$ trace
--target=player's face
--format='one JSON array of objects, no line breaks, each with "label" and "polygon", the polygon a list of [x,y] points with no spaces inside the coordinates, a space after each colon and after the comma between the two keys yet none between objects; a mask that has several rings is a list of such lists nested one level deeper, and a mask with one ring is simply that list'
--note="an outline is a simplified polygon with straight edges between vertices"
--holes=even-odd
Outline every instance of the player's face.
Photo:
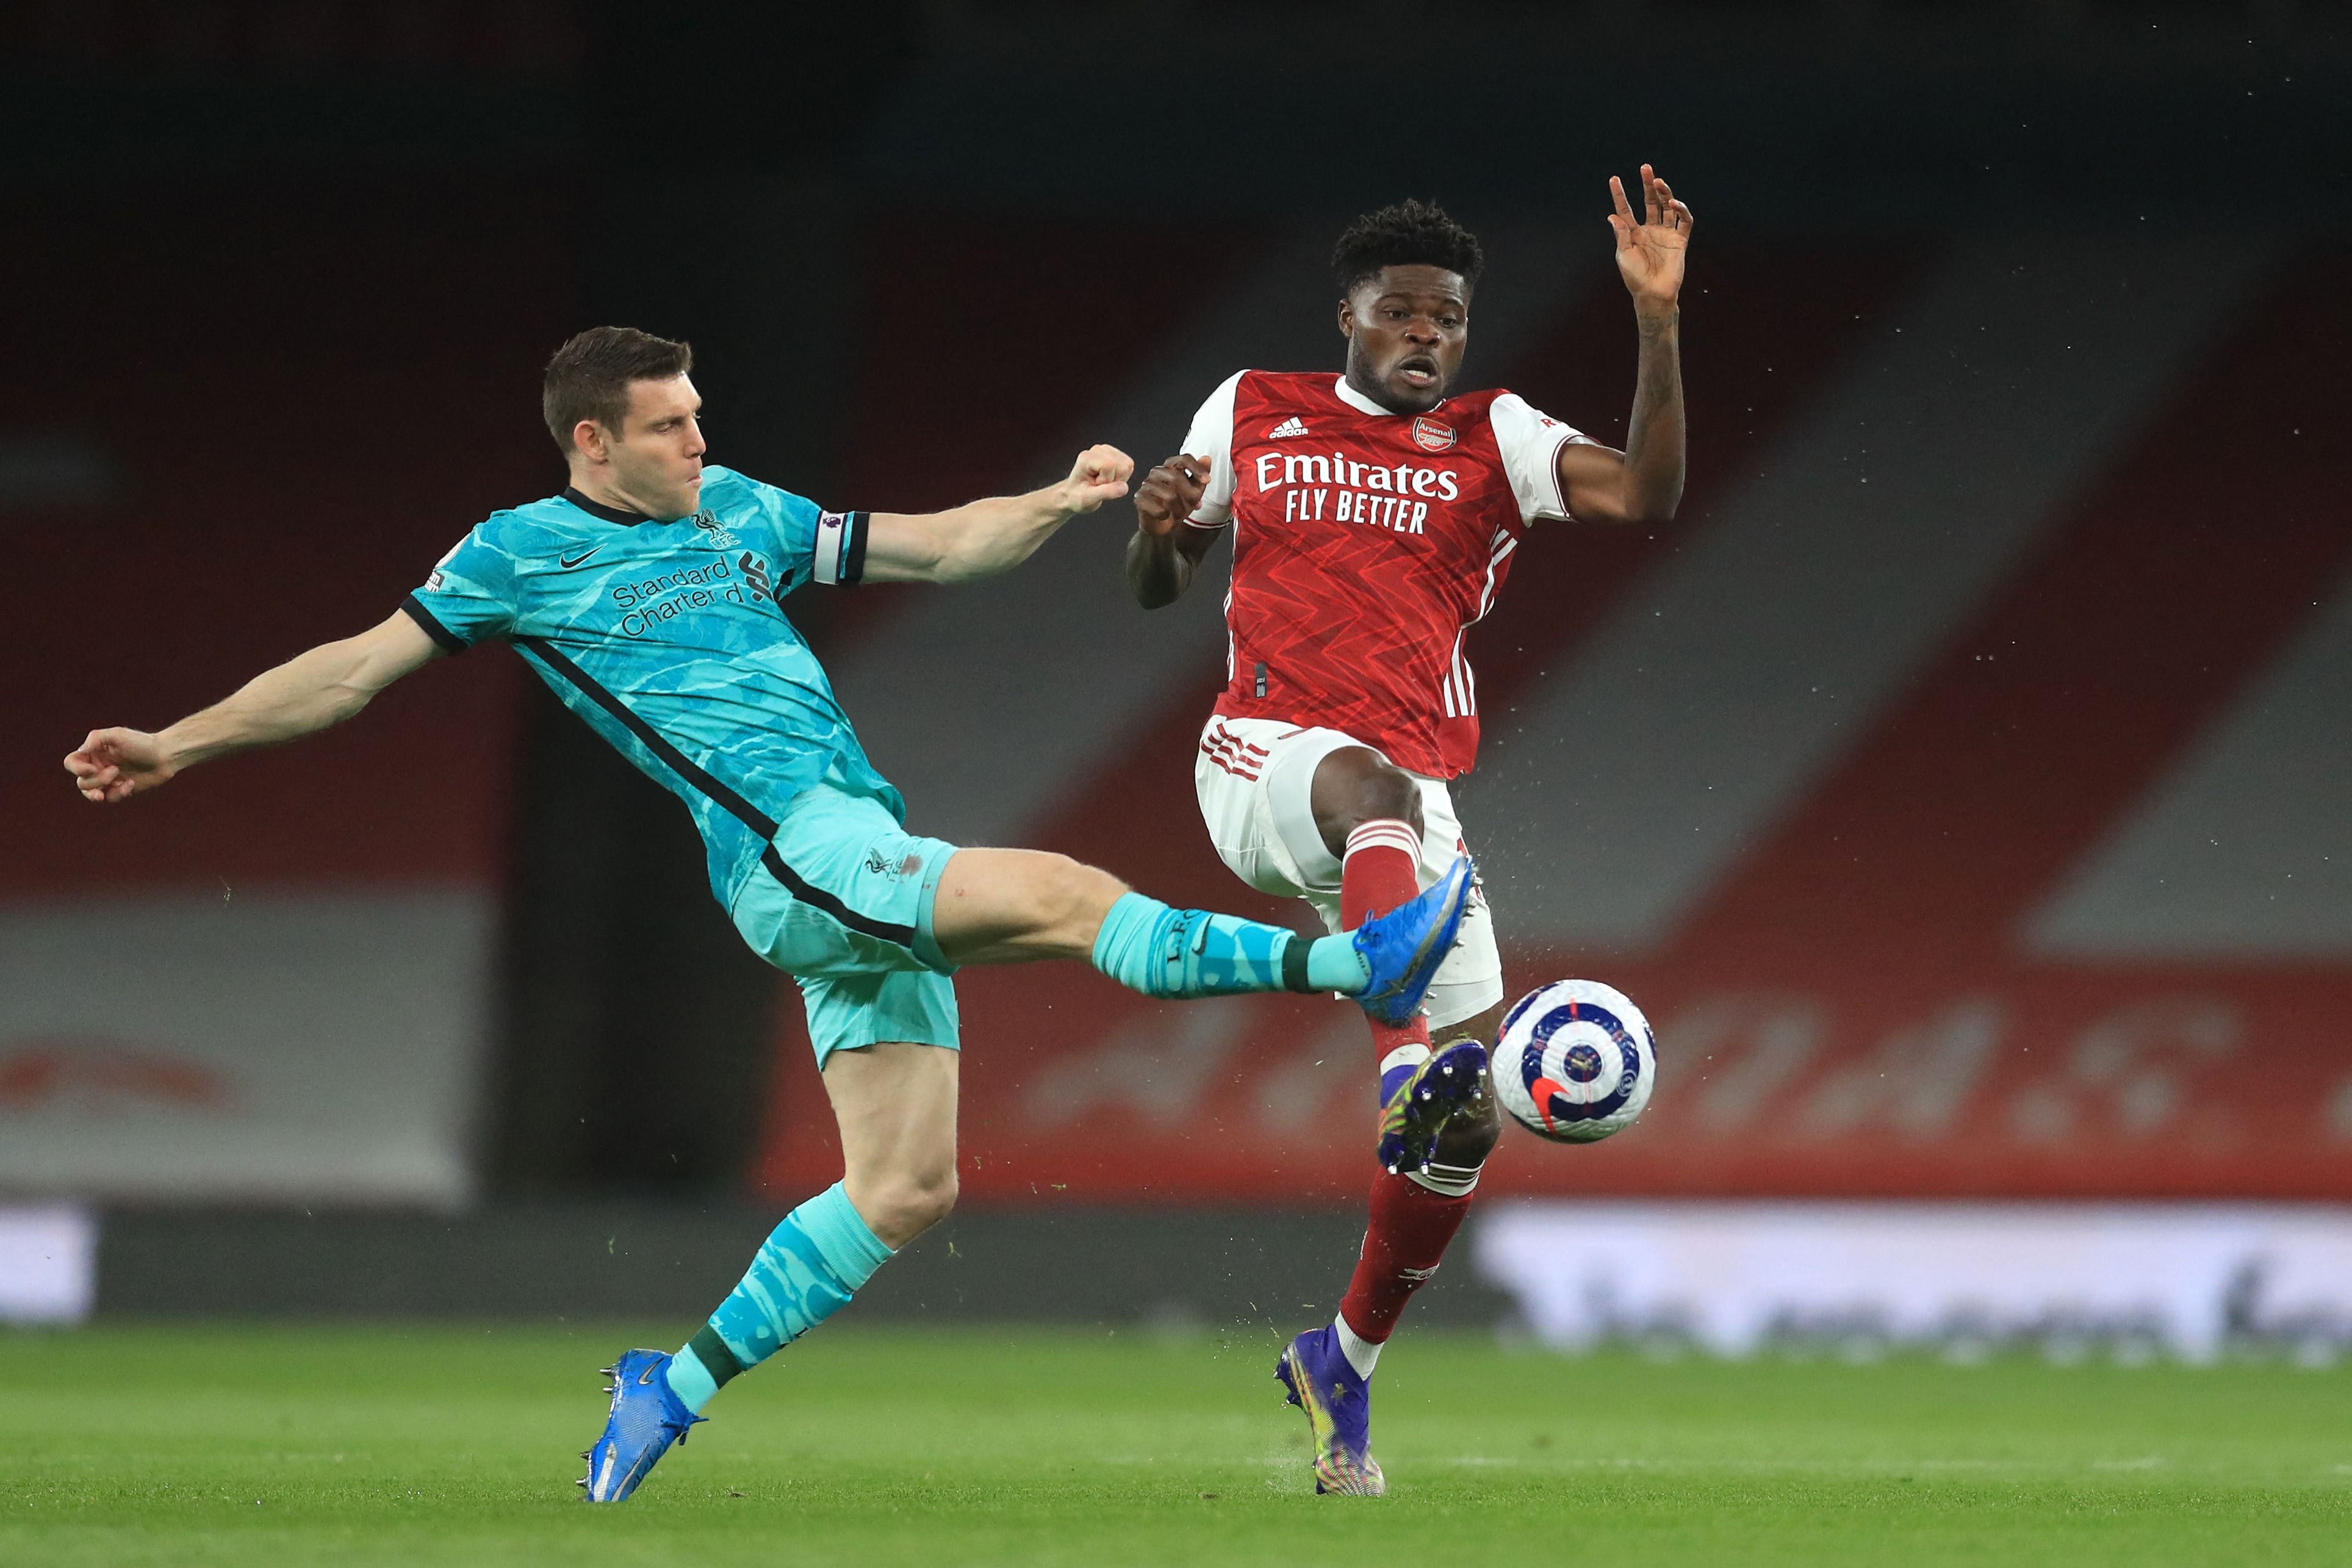
[{"label": "player's face", "polygon": [[615,488],[648,516],[666,521],[690,515],[698,509],[705,447],[697,415],[702,401],[688,378],[683,374],[665,380],[642,380],[630,384],[631,405],[619,433],[606,432],[606,447]]},{"label": "player's face", "polygon": [[1459,371],[1466,346],[1467,290],[1461,275],[1432,265],[1391,266],[1359,286],[1340,305],[1339,324],[1349,342],[1347,378],[1359,391],[1396,413],[1423,413],[1443,400]]}]

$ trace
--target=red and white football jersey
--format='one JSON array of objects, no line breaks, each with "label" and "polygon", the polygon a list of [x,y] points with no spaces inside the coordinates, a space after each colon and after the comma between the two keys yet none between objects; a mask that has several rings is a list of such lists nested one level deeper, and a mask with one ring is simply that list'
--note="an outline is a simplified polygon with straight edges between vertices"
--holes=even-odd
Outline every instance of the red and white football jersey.
[{"label": "red and white football jersey", "polygon": [[1183,450],[1212,458],[1211,479],[1192,526],[1234,529],[1233,584],[1227,599],[1229,682],[1214,710],[1223,716],[1274,719],[1344,731],[1414,773],[1451,779],[1474,765],[1479,732],[1475,683],[1463,649],[1467,627],[1491,610],[1528,526],[1538,518],[1567,519],[1556,463],[1562,446],[1587,438],[1505,391],[1453,396],[1420,416],[1389,412],[1329,373],[1286,374],[1244,371],[1220,385],[1197,414]]}]

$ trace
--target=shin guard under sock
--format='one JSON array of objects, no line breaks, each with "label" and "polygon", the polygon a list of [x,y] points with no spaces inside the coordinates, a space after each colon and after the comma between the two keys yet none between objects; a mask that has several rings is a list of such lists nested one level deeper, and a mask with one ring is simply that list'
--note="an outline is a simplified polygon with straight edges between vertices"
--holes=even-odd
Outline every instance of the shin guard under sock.
[{"label": "shin guard under sock", "polygon": [[675,1356],[667,1377],[673,1393],[697,1415],[725,1382],[765,1359],[838,1310],[893,1253],[868,1227],[838,1183],[788,1214],[763,1244],[746,1275],[693,1340]]},{"label": "shin guard under sock", "polygon": [[1370,971],[1348,935],[1307,940],[1284,928],[1197,910],[1177,910],[1133,891],[1123,895],[1105,916],[1090,957],[1099,972],[1137,991],[1154,997],[1186,998],[1281,990],[1359,992],[1370,982]]},{"label": "shin guard under sock", "polygon": [[[1342,862],[1340,909],[1342,930],[1352,931],[1377,915],[1392,910],[1419,894],[1420,837],[1409,824],[1400,819],[1376,819],[1360,824],[1349,836]],[[1381,1104],[1387,1104],[1387,1075],[1399,1062],[1416,1067],[1428,1057],[1431,1039],[1426,1016],[1418,1013],[1403,1026],[1390,1026],[1368,1016],[1376,1060],[1381,1063],[1384,1079]],[[1399,1055],[1402,1047],[1421,1047],[1420,1052]]]},{"label": "shin guard under sock", "polygon": [[1404,1175],[1383,1173],[1374,1180],[1370,1198],[1370,1216],[1360,1259],[1338,1315],[1350,1333],[1375,1346],[1386,1342],[1412,1294],[1435,1272],[1445,1250],[1469,1210],[1471,1196],[1439,1194]]}]

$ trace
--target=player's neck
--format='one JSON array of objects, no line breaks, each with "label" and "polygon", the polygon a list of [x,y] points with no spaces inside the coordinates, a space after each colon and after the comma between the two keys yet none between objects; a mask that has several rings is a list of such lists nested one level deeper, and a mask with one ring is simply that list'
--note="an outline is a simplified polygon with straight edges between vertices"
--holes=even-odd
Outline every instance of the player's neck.
[{"label": "player's neck", "polygon": [[1365,386],[1350,371],[1339,376],[1338,391],[1341,399],[1363,413],[1402,416],[1430,413],[1435,405],[1428,408],[1402,408],[1392,405],[1376,388]]},{"label": "player's neck", "polygon": [[570,469],[568,489],[611,513],[624,514],[632,521],[649,521],[654,514],[614,484],[608,475],[602,476],[575,468]]}]

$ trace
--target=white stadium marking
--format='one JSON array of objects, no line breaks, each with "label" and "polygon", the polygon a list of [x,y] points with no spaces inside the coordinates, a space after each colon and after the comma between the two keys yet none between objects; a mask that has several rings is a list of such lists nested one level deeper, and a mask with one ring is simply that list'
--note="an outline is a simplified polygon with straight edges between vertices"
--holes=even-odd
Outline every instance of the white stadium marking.
[{"label": "white stadium marking", "polygon": [[2352,578],[2347,578],[2277,659],[2209,730],[2107,842],[2097,847],[2029,924],[2028,942],[2038,954],[2066,957],[2334,959],[2352,955]]}]

